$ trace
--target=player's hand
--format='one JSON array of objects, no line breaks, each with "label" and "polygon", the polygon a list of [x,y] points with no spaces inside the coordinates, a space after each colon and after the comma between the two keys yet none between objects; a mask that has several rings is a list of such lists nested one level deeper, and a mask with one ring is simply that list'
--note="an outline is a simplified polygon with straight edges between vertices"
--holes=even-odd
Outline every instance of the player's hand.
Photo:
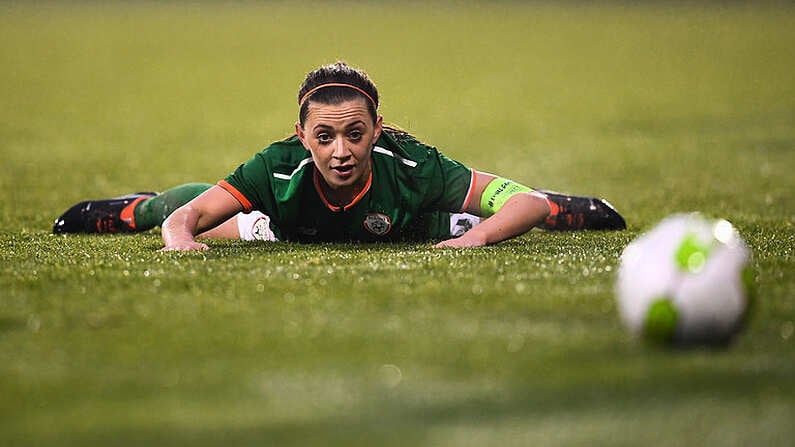
[{"label": "player's hand", "polygon": [[181,241],[174,241],[170,243],[161,249],[161,251],[188,251],[207,250],[210,248],[206,244],[198,242],[191,240],[183,240]]},{"label": "player's hand", "polygon": [[487,245],[485,238],[479,237],[478,233],[472,230],[457,238],[450,239],[437,243],[433,248],[461,248],[478,247]]}]

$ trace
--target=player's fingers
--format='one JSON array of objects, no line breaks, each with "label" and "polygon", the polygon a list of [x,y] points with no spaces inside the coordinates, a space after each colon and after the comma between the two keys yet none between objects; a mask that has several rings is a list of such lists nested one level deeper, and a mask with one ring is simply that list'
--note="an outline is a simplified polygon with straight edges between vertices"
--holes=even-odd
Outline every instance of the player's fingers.
[{"label": "player's fingers", "polygon": [[456,248],[465,247],[468,245],[462,245],[460,239],[459,241],[460,237],[455,239],[451,239],[443,241],[438,243],[433,246],[435,248]]},{"label": "player's fingers", "polygon": [[456,238],[450,239],[437,243],[433,248],[465,248],[478,247],[486,245],[484,241],[478,238],[468,237],[469,233],[465,233],[463,236]]},{"label": "player's fingers", "polygon": [[182,242],[178,243],[172,244],[162,248],[161,251],[187,251],[204,250],[208,250],[210,247],[203,243],[193,242]]}]

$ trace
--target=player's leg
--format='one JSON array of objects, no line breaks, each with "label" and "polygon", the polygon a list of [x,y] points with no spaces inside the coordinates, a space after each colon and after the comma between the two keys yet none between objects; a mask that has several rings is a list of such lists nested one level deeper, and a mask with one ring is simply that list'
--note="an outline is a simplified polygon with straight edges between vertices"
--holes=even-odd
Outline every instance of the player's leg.
[{"label": "player's leg", "polygon": [[144,231],[158,226],[175,210],[188,202],[212,186],[204,183],[189,183],[172,188],[160,194],[152,192],[136,193],[110,199],[83,201],[71,207],[54,222],[53,233],[104,233],[135,232]]},{"label": "player's leg", "polygon": [[145,200],[133,207],[133,220],[128,222],[133,231],[144,231],[161,225],[166,218],[177,209],[186,204],[204,192],[213,185],[205,183],[188,183],[169,189],[158,195]]},{"label": "player's leg", "polygon": [[567,195],[551,191],[537,190],[547,196],[551,210],[550,214],[539,227],[546,230],[555,231],[594,230],[622,230],[626,228],[626,222],[610,203],[603,199],[599,198]]}]

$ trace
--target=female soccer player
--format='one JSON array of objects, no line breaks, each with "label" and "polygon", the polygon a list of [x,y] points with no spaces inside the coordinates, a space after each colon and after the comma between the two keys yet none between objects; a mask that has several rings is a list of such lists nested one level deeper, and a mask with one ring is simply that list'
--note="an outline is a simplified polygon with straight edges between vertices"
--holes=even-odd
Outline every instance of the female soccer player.
[{"label": "female soccer player", "polygon": [[570,196],[532,189],[504,178],[471,169],[405,133],[385,126],[378,112],[379,91],[365,72],[340,62],[311,71],[298,91],[299,117],[293,137],[272,144],[215,185],[186,184],[160,194],[139,193],[114,199],[80,202],[56,220],[53,233],[144,231],[160,224],[165,250],[203,250],[209,246],[196,240],[197,236],[310,242],[333,241],[360,241],[441,240],[436,247],[471,247],[492,244],[523,234],[536,226],[551,230],[604,229],[625,229],[624,220],[604,199]]}]

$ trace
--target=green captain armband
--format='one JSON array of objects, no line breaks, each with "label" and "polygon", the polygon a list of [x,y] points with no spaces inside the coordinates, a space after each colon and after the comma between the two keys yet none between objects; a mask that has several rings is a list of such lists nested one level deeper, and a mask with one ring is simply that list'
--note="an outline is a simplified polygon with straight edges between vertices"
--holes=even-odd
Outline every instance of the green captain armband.
[{"label": "green captain armband", "polygon": [[481,217],[489,217],[497,212],[507,201],[511,197],[518,193],[527,192],[533,192],[533,189],[507,179],[498,177],[491,181],[486,187],[482,194],[480,202]]}]

